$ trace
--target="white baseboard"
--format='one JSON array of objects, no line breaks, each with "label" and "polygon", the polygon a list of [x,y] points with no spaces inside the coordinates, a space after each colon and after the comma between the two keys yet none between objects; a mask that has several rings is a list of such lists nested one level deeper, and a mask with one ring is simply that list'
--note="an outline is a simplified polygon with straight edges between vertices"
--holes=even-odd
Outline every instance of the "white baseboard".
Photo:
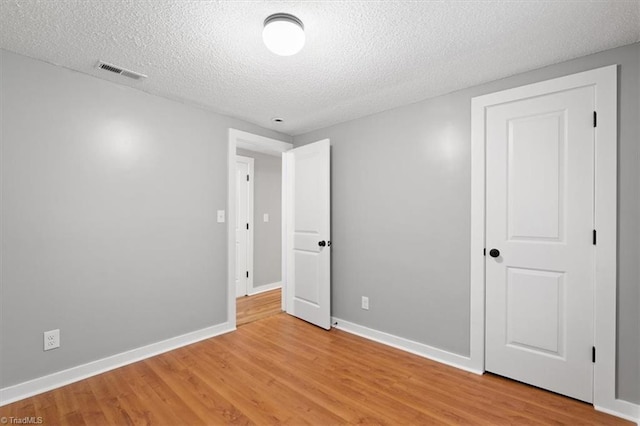
[{"label": "white baseboard", "polygon": [[142,360],[175,349],[235,330],[234,326],[226,322],[221,324],[192,332],[104,358],[15,385],[0,389],[0,406],[5,405],[57,388]]},{"label": "white baseboard", "polygon": [[259,286],[254,287],[249,293],[248,295],[251,296],[265,292],[277,289],[282,287],[282,282],[281,281]]},{"label": "white baseboard", "polygon": [[640,426],[640,405],[619,399],[615,399],[609,403],[606,407],[602,406],[594,405],[594,408],[599,411],[609,414],[634,422]]},{"label": "white baseboard", "polygon": [[353,334],[399,349],[454,367],[476,374],[482,375],[483,371],[478,370],[472,366],[471,359],[463,356],[436,348],[417,342],[356,324],[338,318],[332,317],[332,323],[338,329]]},{"label": "white baseboard", "polygon": [[[199,330],[108,357],[5,388],[0,389],[0,406],[2,406],[112,370],[132,363],[235,330],[229,322]],[[362,326],[333,317],[332,322],[338,329],[353,334],[457,368],[477,374],[484,373],[470,366],[470,358],[459,355],[390,334]],[[596,410],[622,418],[640,424],[640,405],[616,398],[608,407],[594,406]],[[273,283],[274,287],[256,292],[255,294],[279,288],[278,283]]]}]

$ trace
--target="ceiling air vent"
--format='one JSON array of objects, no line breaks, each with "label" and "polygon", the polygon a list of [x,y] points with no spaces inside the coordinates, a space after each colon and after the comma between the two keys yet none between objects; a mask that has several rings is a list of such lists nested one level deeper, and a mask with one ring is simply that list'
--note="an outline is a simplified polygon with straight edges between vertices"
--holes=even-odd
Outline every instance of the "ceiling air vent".
[{"label": "ceiling air vent", "polygon": [[138,80],[143,79],[148,77],[146,75],[120,67],[101,61],[99,61],[97,67],[97,68],[127,77],[133,79]]}]

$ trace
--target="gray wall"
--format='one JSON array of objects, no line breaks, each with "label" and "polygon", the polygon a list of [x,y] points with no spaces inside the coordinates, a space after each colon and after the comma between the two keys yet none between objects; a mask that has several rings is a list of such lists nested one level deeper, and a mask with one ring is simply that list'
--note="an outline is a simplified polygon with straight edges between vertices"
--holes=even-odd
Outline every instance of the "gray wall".
[{"label": "gray wall", "polygon": [[[227,314],[227,225],[216,223],[216,209],[226,209],[227,185],[227,130],[232,127],[287,141],[287,137],[241,121],[145,93],[1,50],[2,241],[0,386],[4,387],[168,338],[224,322]],[[61,348],[43,353],[43,330],[61,329]]]},{"label": "gray wall", "polygon": [[[238,149],[236,154],[248,157],[254,158],[254,282],[254,289],[260,291],[259,287],[281,281],[281,213],[282,161],[281,157],[272,156],[242,149]],[[269,222],[265,223],[262,218],[264,213],[269,213]]]},{"label": "gray wall", "polygon": [[[332,149],[332,314],[337,317],[463,355],[469,355],[470,100],[475,96],[612,64],[619,64],[619,177],[618,396],[632,402],[640,403],[640,296],[638,288],[640,284],[640,126],[639,92],[640,69],[640,44],[634,44],[537,70],[294,137],[294,144],[298,146],[324,138],[331,138]],[[360,310],[360,297],[364,295],[370,297],[370,311]]]}]

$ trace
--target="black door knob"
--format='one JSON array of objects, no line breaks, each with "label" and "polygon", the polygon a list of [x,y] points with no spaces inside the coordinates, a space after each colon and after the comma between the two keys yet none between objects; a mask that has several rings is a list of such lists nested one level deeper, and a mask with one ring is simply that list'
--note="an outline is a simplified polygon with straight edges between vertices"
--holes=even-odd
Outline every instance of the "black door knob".
[{"label": "black door knob", "polygon": [[325,247],[326,246],[326,242],[323,240],[324,241],[321,241],[317,244],[321,247]]},{"label": "black door knob", "polygon": [[499,250],[494,248],[490,250],[489,255],[494,258],[500,256],[500,252]]}]

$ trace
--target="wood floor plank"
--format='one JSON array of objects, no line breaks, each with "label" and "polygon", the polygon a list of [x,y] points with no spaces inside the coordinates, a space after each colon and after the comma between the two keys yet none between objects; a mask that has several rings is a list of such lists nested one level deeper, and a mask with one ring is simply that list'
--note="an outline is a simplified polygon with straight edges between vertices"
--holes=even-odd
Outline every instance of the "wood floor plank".
[{"label": "wood floor plank", "polygon": [[[256,394],[253,400],[259,400],[261,404],[269,404],[276,408],[269,410],[277,414],[280,421],[298,423],[310,422],[314,425],[313,418],[329,420],[333,423],[343,420],[333,416],[327,409],[314,403],[294,392],[271,374],[266,374],[257,367],[255,363],[242,358],[241,354],[232,347],[228,347],[234,354],[234,362],[226,365],[226,370],[239,381],[252,383],[252,389]],[[211,351],[209,361],[214,363],[220,358],[220,354]],[[284,408],[279,402],[280,398],[290,401],[292,406]],[[304,413],[304,417],[300,417],[300,413]]]},{"label": "wood floor plank", "polygon": [[[390,398],[380,395],[376,405],[367,404],[372,396],[371,392],[378,392],[374,389],[366,392],[353,381],[349,372],[342,374],[332,365],[324,365],[322,355],[307,348],[301,347],[296,349],[297,353],[306,354],[313,354],[310,358],[306,356],[294,357],[289,357],[284,368],[280,369],[277,363],[269,361],[273,359],[278,359],[287,353],[291,353],[290,348],[282,339],[269,339],[269,346],[259,340],[255,334],[248,341],[258,350],[254,357],[270,371],[277,372],[278,377],[287,377],[287,369],[293,375],[291,379],[299,382],[298,387],[305,383],[312,383],[317,395],[317,390],[326,391],[334,408],[341,401],[346,401],[350,406],[358,409],[357,413],[364,410],[368,413],[367,418],[374,419],[382,423],[404,423],[414,419],[432,422],[436,421],[445,422],[445,419],[433,415],[423,416],[417,410],[397,404]],[[334,353],[332,359],[339,363],[343,362],[339,353]],[[355,420],[348,417],[351,422]],[[339,387],[335,386],[339,382]]]},{"label": "wood floor plank", "polygon": [[48,418],[59,418],[59,413],[57,405],[55,399],[55,393],[60,389],[42,394],[35,398],[29,398],[33,400],[36,410],[36,415],[44,420]]},{"label": "wood floor plank", "polygon": [[157,375],[158,380],[162,381],[180,396],[181,403],[186,405],[201,419],[203,424],[210,422],[218,424],[233,422],[239,424],[246,424],[250,423],[249,419],[214,390],[196,376],[195,372],[198,367],[194,365],[190,368],[183,364],[177,353],[187,353],[183,349],[172,353],[168,353],[163,362],[147,363],[148,367]]},{"label": "wood floor plank", "polygon": [[236,299],[236,323],[237,327],[278,314],[282,312],[281,305],[281,289],[270,290],[256,295],[240,297]]},{"label": "wood floor plank", "polygon": [[60,424],[65,426],[74,425],[84,425],[86,424],[78,407],[73,395],[74,384],[73,384],[66,387],[65,392],[55,392],[55,401],[57,408],[58,406],[60,416],[58,420]]},{"label": "wood floor plank", "polygon": [[[312,369],[305,370],[303,365],[295,364],[289,364],[296,371],[301,370],[308,377],[317,382],[322,379],[315,376],[317,369],[322,369],[322,373],[341,381],[351,387],[361,389],[369,384],[372,377],[376,386],[368,392],[378,393],[377,389],[391,388],[399,381],[406,381],[407,375],[394,376],[392,371],[393,365],[387,366],[376,363],[362,364],[360,352],[349,354],[349,351],[338,352],[332,351],[324,351],[320,353],[316,352],[316,359]],[[437,392],[428,394],[430,398],[427,405],[421,405],[418,398],[420,394],[425,394],[425,385],[428,389],[428,382],[422,382],[422,389],[417,389],[413,392],[403,392],[397,388],[387,397],[377,395],[381,400],[386,402],[391,408],[396,406],[404,408],[399,417],[393,420],[398,421],[406,421],[405,416],[412,412],[409,408],[414,410],[412,415],[422,418],[426,415],[431,417],[431,423],[435,420],[442,423],[459,424],[470,420],[469,414],[449,401],[450,394],[442,392],[443,397],[438,397]],[[483,412],[488,417],[495,421],[505,419],[495,416],[483,406],[474,408],[473,418],[478,419]],[[293,349],[290,342],[277,340],[274,336],[270,336],[270,341],[277,345],[284,345],[284,350],[289,351]],[[313,347],[297,347],[306,353],[313,352]],[[260,353],[264,353],[267,349],[261,348]],[[430,388],[436,392],[439,388]],[[424,406],[428,406],[428,410],[424,410]],[[401,399],[404,394],[405,400]],[[462,404],[463,408],[467,404]],[[387,408],[387,413],[391,410]]]},{"label": "wood floor plank", "polygon": [[122,373],[116,369],[110,372],[101,374],[88,380],[93,393],[100,408],[103,412],[108,423],[112,425],[133,425],[134,421],[133,417],[135,413],[129,413],[126,402],[123,404],[123,399],[126,401],[126,395],[134,391],[129,385],[127,380],[121,381]]},{"label": "wood floor plank", "polygon": [[128,384],[125,378],[130,370],[129,365],[120,369],[117,369],[104,375],[106,380],[112,389],[118,389],[117,402],[118,411],[125,424],[142,425],[149,425],[159,421],[153,413],[155,412],[144,399],[139,396]]},{"label": "wood floor plank", "polygon": [[[188,346],[39,395],[0,408],[0,416],[42,416],[45,425],[210,425],[237,424],[280,425],[388,424],[535,425],[623,425],[631,423],[594,410],[590,405],[491,374],[475,375],[334,329],[328,332],[285,314],[270,315],[265,318],[245,324],[236,331]],[[279,304],[279,299],[270,294],[261,303]]]},{"label": "wood floor plank", "polygon": [[[365,417],[369,423],[384,424],[392,420],[384,415],[376,414],[375,410],[361,405],[359,401],[363,396],[354,392],[343,392],[337,396],[333,386],[328,386],[321,382],[303,379],[310,373],[316,375],[317,371],[310,366],[301,365],[289,357],[286,364],[278,362],[272,362],[270,348],[267,348],[248,334],[249,338],[235,339],[231,343],[235,351],[248,362],[254,363],[259,368],[270,375],[276,377],[292,389],[299,395],[303,396],[329,408],[335,415],[340,417],[344,422],[357,423],[362,419],[363,409],[366,413]],[[248,346],[253,347],[253,351],[248,351]]]},{"label": "wood floor plank", "polygon": [[[177,412],[171,406],[184,406],[175,393],[169,393],[171,401],[167,399],[162,391],[167,389],[167,385],[158,378],[147,366],[147,362],[143,361],[127,366],[127,371],[123,371],[121,376],[127,383],[130,389],[149,404],[154,407],[153,413],[154,417],[161,419],[157,424],[176,425],[183,422],[179,416],[181,412]],[[160,388],[160,392],[155,391]]]},{"label": "wood floor plank", "polygon": [[77,412],[80,414],[85,424],[95,426],[108,424],[107,418],[99,407],[99,405],[92,391],[88,381],[81,381],[73,384],[73,396]]},{"label": "wood floor plank", "polygon": [[212,362],[216,354],[212,357],[207,353],[210,349],[199,348],[191,354],[197,360],[200,367],[195,373],[200,379],[211,387],[215,389],[226,399],[232,401],[235,407],[236,407],[255,424],[280,424],[287,418],[283,418],[281,411],[269,401],[265,402],[262,396],[253,389],[253,386],[244,387],[238,378],[234,376],[234,372],[230,371],[224,357],[220,356],[215,362]]}]

